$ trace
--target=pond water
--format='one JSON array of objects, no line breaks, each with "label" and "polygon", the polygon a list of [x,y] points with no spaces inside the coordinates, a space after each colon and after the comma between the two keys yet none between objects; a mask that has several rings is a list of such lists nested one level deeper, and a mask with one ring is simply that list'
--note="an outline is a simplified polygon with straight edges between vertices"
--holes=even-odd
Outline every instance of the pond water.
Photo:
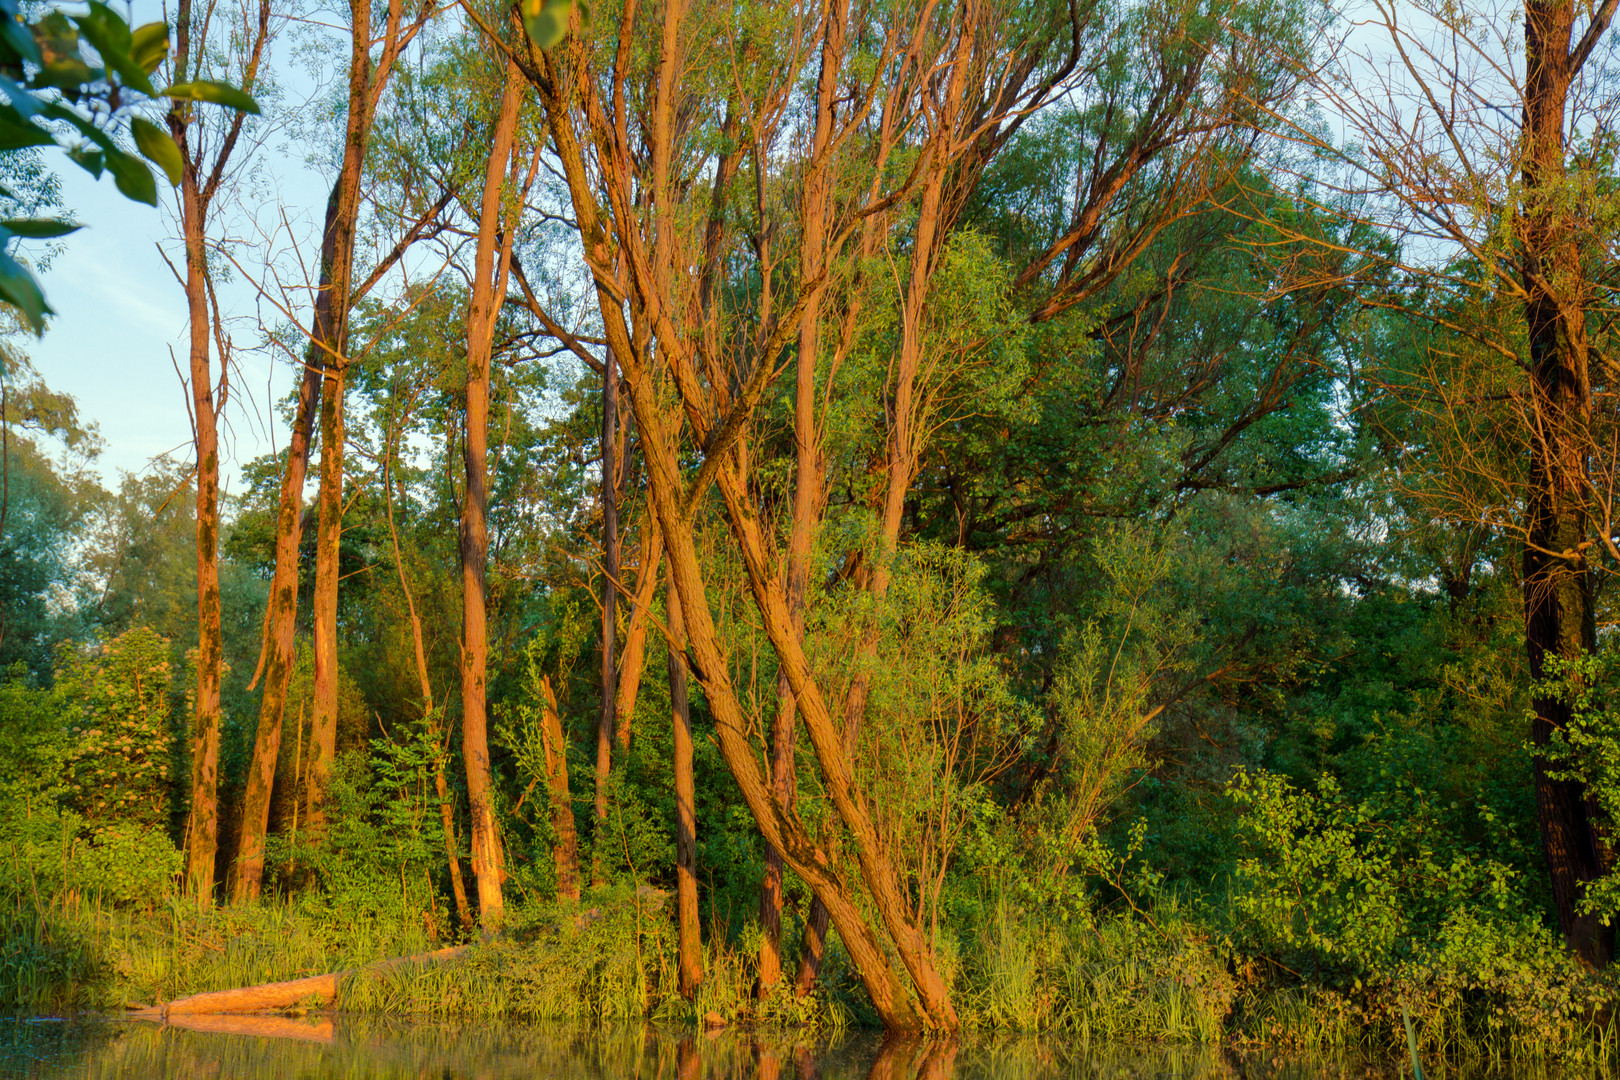
[{"label": "pond water", "polygon": [[114,1020],[0,1020],[0,1077],[105,1080],[120,1078],[205,1078],[211,1080],[578,1080],[621,1077],[645,1080],[1032,1080],[1079,1077],[1101,1080],[1347,1080],[1351,1077],[1400,1075],[1398,1059],[1372,1066],[1367,1063],[1286,1061],[1268,1055],[1202,1047],[1098,1047],[1059,1037],[973,1038],[960,1044],[887,1042],[870,1032],[828,1040],[785,1033],[732,1030],[698,1034],[654,1027],[585,1028],[538,1025],[428,1022],[340,1016],[191,1018],[191,1028]]}]

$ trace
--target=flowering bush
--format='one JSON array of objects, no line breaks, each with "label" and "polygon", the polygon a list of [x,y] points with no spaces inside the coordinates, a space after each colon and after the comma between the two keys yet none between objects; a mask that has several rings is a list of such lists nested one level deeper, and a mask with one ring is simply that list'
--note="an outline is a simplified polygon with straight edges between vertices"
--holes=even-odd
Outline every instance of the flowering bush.
[{"label": "flowering bush", "polygon": [[65,803],[91,822],[158,826],[167,819],[171,777],[170,688],[172,679],[169,643],[153,630],[137,627],[110,641],[93,654],[69,656],[59,673],[56,689],[68,730],[70,746],[65,764]]}]

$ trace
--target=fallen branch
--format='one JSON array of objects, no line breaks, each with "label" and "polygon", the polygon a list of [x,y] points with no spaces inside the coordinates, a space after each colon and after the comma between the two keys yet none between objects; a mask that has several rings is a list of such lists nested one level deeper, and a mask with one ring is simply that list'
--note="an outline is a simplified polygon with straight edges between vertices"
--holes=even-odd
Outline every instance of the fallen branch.
[{"label": "fallen branch", "polygon": [[336,998],[340,981],[351,975],[380,972],[417,963],[435,963],[453,959],[464,953],[470,946],[459,946],[422,954],[384,960],[350,971],[341,971],[300,979],[196,994],[155,1007],[134,1011],[128,1014],[131,1018],[164,1021],[174,1017],[229,1013],[254,1013],[287,1009],[297,1006],[324,1006],[332,1003]]}]

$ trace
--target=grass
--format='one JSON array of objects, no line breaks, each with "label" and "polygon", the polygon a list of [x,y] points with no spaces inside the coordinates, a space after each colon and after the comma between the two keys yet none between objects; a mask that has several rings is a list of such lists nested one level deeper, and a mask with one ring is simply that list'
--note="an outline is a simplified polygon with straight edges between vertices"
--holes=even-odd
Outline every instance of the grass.
[{"label": "grass", "polygon": [[[1003,896],[988,900],[981,923],[953,941],[956,1001],[965,1025],[977,1032],[1055,1031],[1075,1035],[1083,1045],[1153,1042],[1182,1045],[1271,1047],[1313,1056],[1407,1055],[1396,984],[1362,988],[1358,993],[1260,979],[1244,972],[1229,947],[1212,941],[1198,920],[1173,911],[1155,912],[1158,921],[1106,914],[1065,922],[1019,909]],[[869,1021],[869,1010],[835,938],[816,995],[801,1001],[787,984],[763,1002],[754,998],[756,936],[745,928],[705,943],[706,978],[693,1001],[676,995],[676,940],[670,912],[632,889],[597,890],[580,905],[517,908],[505,938],[475,947],[454,962],[406,965],[350,976],[340,986],[338,1008],[351,1013],[452,1019],[579,1021],[602,1024],[648,1020],[691,1031],[713,1013],[732,1024],[833,1034]],[[202,911],[175,897],[144,907],[116,907],[71,891],[52,896],[12,889],[0,909],[0,1008],[36,1014],[153,1004],[193,993],[359,968],[369,962],[438,948],[419,922],[358,917],[323,902],[282,901]],[[1429,1075],[1441,1077],[1464,1066],[1505,1068],[1527,1062],[1578,1059],[1605,1069],[1616,1060],[1620,1033],[1605,1010],[1555,987],[1527,984],[1516,998],[1486,999],[1480,991],[1428,996],[1412,1007],[1415,1039]]]}]

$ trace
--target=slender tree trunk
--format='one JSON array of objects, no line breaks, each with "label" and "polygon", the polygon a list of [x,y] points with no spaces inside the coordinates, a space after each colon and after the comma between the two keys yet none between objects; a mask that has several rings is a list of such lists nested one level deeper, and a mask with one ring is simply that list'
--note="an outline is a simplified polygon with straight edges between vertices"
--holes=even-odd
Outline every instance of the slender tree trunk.
[{"label": "slender tree trunk", "polygon": [[[1594,651],[1596,644],[1593,586],[1585,551],[1590,530],[1585,511],[1592,396],[1585,325],[1586,305],[1582,253],[1564,199],[1566,105],[1577,70],[1570,50],[1575,6],[1566,0],[1531,0],[1526,5],[1526,81],[1524,119],[1523,283],[1527,296],[1525,313],[1534,406],[1523,572],[1526,638],[1532,678],[1544,678],[1549,654],[1571,661]],[[1604,967],[1614,958],[1615,931],[1597,916],[1577,911],[1585,886],[1608,873],[1613,864],[1606,822],[1580,780],[1551,778],[1545,758],[1535,758],[1535,784],[1544,851],[1561,932],[1584,964]],[[1571,721],[1569,704],[1556,698],[1533,701],[1532,743],[1540,749]]]},{"label": "slender tree trunk", "polygon": [[187,888],[200,905],[212,904],[218,839],[218,772],[221,726],[222,627],[218,555],[219,521],[218,496],[219,478],[218,439],[211,360],[205,225],[206,208],[200,194],[196,172],[188,164],[182,179],[182,221],[186,258],[185,289],[188,307],[190,376],[196,459],[196,559],[198,622],[192,749],[191,808],[187,839]]},{"label": "slender tree trunk", "polygon": [[669,642],[668,671],[673,722],[673,760],[676,807],[676,853],[679,983],[682,996],[691,999],[704,977],[696,869],[696,824],[692,734],[685,657],[685,636],[679,598],[671,584],[666,594]]},{"label": "slender tree trunk", "polygon": [[619,664],[615,709],[615,733],[621,754],[629,752],[634,714],[645,663],[645,646],[650,618],[650,606],[656,590],[663,553],[662,538],[648,508],[641,530],[637,587],[626,631],[625,645]]},{"label": "slender tree trunk", "polygon": [[502,202],[521,102],[521,72],[508,60],[485,178],[467,323],[465,478],[460,540],[463,606],[461,670],[464,751],[471,821],[472,863],[478,891],[480,918],[486,933],[498,927],[504,914],[500,838],[495,816],[488,755],[486,701],[487,653],[486,589],[487,537],[487,451],[491,353],[496,320],[504,297],[511,241],[509,228],[501,242]]},{"label": "slender tree trunk", "polygon": [[343,503],[344,449],[344,394],[347,370],[348,322],[353,293],[352,278],[355,235],[365,158],[377,103],[402,48],[415,34],[430,9],[419,9],[416,23],[405,27],[403,0],[388,0],[386,22],[374,63],[371,2],[349,0],[351,48],[345,134],[341,162],[327,210],[327,232],[323,239],[323,276],[330,255],[330,274],[323,279],[310,346],[321,366],[322,386],[320,405],[321,457],[313,612],[314,634],[314,681],[311,724],[312,747],[306,798],[306,828],[317,840],[324,826],[326,798],[335,757],[338,716],[339,682],[336,627]]},{"label": "slender tree trunk", "polygon": [[602,850],[607,817],[607,792],[610,776],[617,687],[616,644],[616,607],[618,580],[618,545],[615,451],[618,377],[612,348],[606,350],[602,400],[603,410],[601,441],[601,485],[603,565],[604,580],[601,621],[601,709],[597,731],[595,773],[595,828],[592,841],[592,880],[595,885],[604,884],[606,871]]},{"label": "slender tree trunk", "polygon": [[[917,382],[922,361],[921,322],[938,253],[943,241],[941,217],[945,171],[942,165],[930,173],[919,202],[911,269],[901,315],[901,345],[896,362],[892,398],[885,412],[890,420],[884,466],[885,487],[879,522],[878,548],[866,583],[868,595],[879,604],[887,597],[904,517],[905,498],[915,478],[917,457],[914,424],[917,407]],[[872,673],[876,664],[881,628],[874,622],[864,632],[854,665],[855,672],[843,704],[842,740],[846,757],[853,762],[868,703]],[[826,915],[812,904],[795,991],[802,997],[813,988],[825,953]]]},{"label": "slender tree trunk", "polygon": [[320,408],[321,458],[313,608],[314,664],[311,723],[311,754],[307,784],[306,830],[317,839],[324,828],[326,798],[335,757],[339,693],[337,618],[340,550],[342,526],[345,435],[344,408],[354,243],[362,176],[377,93],[398,50],[398,0],[390,2],[387,42],[374,79],[371,57],[371,4],[351,0],[351,47],[348,104],[343,155],[339,173],[328,212],[332,258],[326,334],[311,341],[321,351],[322,385]]},{"label": "slender tree trunk", "polygon": [[[397,428],[391,423],[387,439],[382,485],[385,497],[386,517],[394,559],[412,633],[413,655],[422,701],[423,717],[434,745],[445,751],[441,719],[435,700],[427,662],[423,628],[405,566],[395,520],[393,492],[394,464],[397,452]],[[443,757],[439,757],[434,772],[435,792],[439,803],[442,838],[458,919],[464,931],[473,925],[473,914],[467,898],[455,839],[454,806],[448,790]]]},{"label": "slender tree trunk", "polygon": [[[217,140],[192,139],[202,117],[201,106],[174,103],[166,119],[182,159],[180,193],[189,333],[189,360],[196,469],[196,552],[198,632],[192,750],[192,800],[186,840],[188,888],[200,904],[212,904],[219,839],[218,774],[222,716],[221,699],[223,656],[218,544],[220,531],[218,417],[225,404],[227,355],[224,334],[210,318],[211,286],[207,262],[208,215],[242,131],[243,117],[237,112],[219,129]],[[270,0],[260,0],[255,16],[243,10],[244,22],[232,27],[232,57],[241,59],[241,86],[251,93],[269,36]],[[175,13],[176,47],[172,65],[176,83],[192,79],[201,65],[194,62],[212,53],[205,40],[194,49],[192,0],[179,0]],[[209,343],[212,334],[219,342],[221,370],[216,401]],[[207,16],[201,26],[207,34]]]},{"label": "slender tree trunk", "polygon": [[567,747],[554,693],[548,677],[541,681],[542,731],[551,817],[555,839],[553,858],[559,898],[577,902],[580,898],[580,882],[577,847],[577,836],[567,775]]},{"label": "slender tree trunk", "polygon": [[[329,357],[322,375],[318,514],[313,602],[313,677],[310,754],[306,785],[305,826],[310,842],[319,843],[323,837],[326,819],[326,803],[336,751],[340,675],[337,648],[337,609],[343,508],[345,360],[340,356]],[[341,354],[343,342],[336,343]]]},{"label": "slender tree trunk", "polygon": [[[823,502],[819,441],[816,420],[816,373],[820,342],[821,294],[817,293],[800,319],[796,368],[794,417],[795,487],[786,566],[786,594],[794,631],[802,641],[809,561]],[[846,4],[838,0],[825,7],[814,140],[801,203],[802,232],[799,259],[800,281],[815,281],[825,270],[831,179],[828,149],[836,121],[837,80],[845,48]],[[761,940],[759,960],[758,993],[763,997],[771,992],[781,977],[782,858],[778,852],[768,847],[760,906]],[[777,709],[772,724],[772,786],[777,798],[790,813],[796,800],[795,725],[796,702],[785,673],[778,677]],[[826,908],[813,904],[825,935]]]}]

